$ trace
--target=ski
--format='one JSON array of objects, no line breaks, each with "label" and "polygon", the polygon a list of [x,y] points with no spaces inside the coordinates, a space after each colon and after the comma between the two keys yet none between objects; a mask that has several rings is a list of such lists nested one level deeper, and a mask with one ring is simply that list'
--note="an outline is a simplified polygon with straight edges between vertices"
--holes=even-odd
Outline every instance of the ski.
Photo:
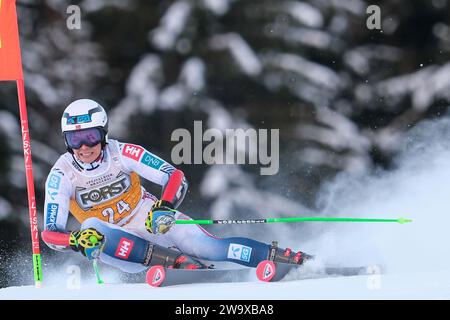
[{"label": "ski", "polygon": [[275,262],[268,260],[264,260],[257,265],[256,272],[257,277],[260,281],[267,282],[275,282],[283,279],[293,270],[299,271],[294,280],[318,278],[337,276],[352,276],[368,274],[367,267],[363,266],[357,267],[345,267],[325,266],[313,268],[308,268],[304,265],[298,265]]},{"label": "ski", "polygon": [[254,275],[254,268],[228,269],[173,269],[165,268],[160,265],[156,265],[147,270],[146,281],[151,287],[162,287],[185,284],[204,283],[215,283],[236,282],[251,281],[251,276]]},{"label": "ski", "polygon": [[275,262],[268,260],[264,260],[258,264],[257,268],[224,269],[171,269],[158,265],[153,266],[146,272],[146,282],[153,287],[163,287],[186,284],[207,283],[216,283],[237,282],[254,281],[256,272],[256,278],[264,282],[275,282],[284,279],[292,270],[296,270],[300,273],[290,280],[297,280],[319,278],[337,276],[351,276],[368,274],[367,267],[363,266],[359,267],[339,267],[329,266],[312,268],[308,268],[303,265],[288,264]]}]

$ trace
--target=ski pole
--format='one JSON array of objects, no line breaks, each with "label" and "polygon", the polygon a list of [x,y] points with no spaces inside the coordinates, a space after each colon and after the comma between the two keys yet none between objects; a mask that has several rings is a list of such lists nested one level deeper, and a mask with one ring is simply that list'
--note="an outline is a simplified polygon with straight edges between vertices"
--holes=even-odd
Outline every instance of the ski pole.
[{"label": "ski pole", "polygon": [[178,224],[246,224],[269,223],[274,223],[285,222],[289,223],[294,222],[305,222],[309,221],[330,222],[391,222],[403,224],[413,221],[405,218],[389,219],[363,218],[356,218],[334,217],[288,217],[286,218],[274,218],[252,219],[235,219],[213,220],[176,220],[175,223]]},{"label": "ski pole", "polygon": [[98,268],[97,261],[95,258],[93,261],[93,266],[96,276],[97,280],[97,284],[102,284],[105,282],[101,279],[99,270]]},{"label": "ski pole", "polygon": [[[93,265],[94,271],[96,275],[97,280],[97,284],[102,284],[104,283],[100,276],[99,268],[98,267],[97,263],[97,259],[93,259]],[[91,242],[95,244],[99,241],[98,240],[97,237],[93,236],[91,236],[90,239]]]}]

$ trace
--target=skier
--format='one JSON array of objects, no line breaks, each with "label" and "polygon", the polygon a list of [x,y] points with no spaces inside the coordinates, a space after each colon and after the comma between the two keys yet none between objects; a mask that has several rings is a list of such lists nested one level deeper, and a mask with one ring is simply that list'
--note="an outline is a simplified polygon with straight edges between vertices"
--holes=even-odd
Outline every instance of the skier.
[{"label": "skier", "polygon": [[[96,102],[89,99],[81,99],[73,102],[65,109],[61,121],[61,125],[67,150],[57,161],[52,168],[46,181],[46,188],[44,214],[45,227],[41,235],[44,242],[52,249],[66,251],[71,249],[84,255],[89,259],[96,259],[130,273],[141,272],[156,264],[169,268],[194,269],[208,268],[201,260],[234,262],[251,267],[256,267],[259,262],[266,259],[293,264],[301,264],[312,256],[303,253],[277,247],[275,243],[270,245],[244,237],[219,238],[209,233],[198,225],[176,225],[175,219],[192,219],[176,209],[183,200],[188,188],[188,184],[182,172],[139,145],[124,143],[108,138],[108,124],[106,111]],[[162,186],[162,194],[160,200],[145,190],[140,184],[140,177]],[[69,211],[81,224],[80,229],[75,231],[66,230]]]}]

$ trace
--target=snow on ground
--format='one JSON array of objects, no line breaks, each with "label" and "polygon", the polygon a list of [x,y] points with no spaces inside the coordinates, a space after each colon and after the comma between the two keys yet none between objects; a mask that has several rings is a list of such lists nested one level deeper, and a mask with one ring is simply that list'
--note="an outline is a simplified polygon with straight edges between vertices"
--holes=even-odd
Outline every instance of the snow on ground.
[{"label": "snow on ground", "polygon": [[[361,176],[341,176],[324,189],[319,200],[324,215],[355,217],[388,218],[406,217],[414,221],[403,225],[391,223],[312,223],[309,230],[315,235],[313,239],[303,239],[302,233],[295,232],[278,235],[278,243],[312,253],[329,264],[346,266],[373,265],[373,274],[360,276],[319,279],[297,280],[296,275],[289,275],[295,280],[276,283],[263,283],[255,281],[240,283],[183,285],[165,288],[153,288],[145,284],[124,284],[104,273],[106,284],[98,286],[92,278],[82,282],[78,289],[69,290],[68,274],[47,272],[47,282],[43,288],[25,287],[15,287],[0,289],[0,299],[222,299],[450,299],[450,215],[449,209],[450,183],[450,118],[446,117],[437,121],[430,121],[419,125],[411,131],[405,143],[405,150],[396,160],[395,169],[388,171],[378,170],[371,175]],[[382,268],[383,274],[377,274],[377,268]]]},{"label": "snow on ground", "polygon": [[450,299],[450,279],[447,271],[431,273],[410,273],[345,277],[287,281],[272,283],[265,283],[257,281],[238,283],[204,284],[196,284],[157,288],[153,288],[146,284],[106,284],[98,285],[94,282],[83,285],[78,289],[69,290],[63,285],[53,285],[40,288],[29,286],[4,288],[0,290],[0,299],[50,299],[61,300],[68,299],[137,300],[145,299],[160,300],[293,300],[316,299],[358,299]]}]

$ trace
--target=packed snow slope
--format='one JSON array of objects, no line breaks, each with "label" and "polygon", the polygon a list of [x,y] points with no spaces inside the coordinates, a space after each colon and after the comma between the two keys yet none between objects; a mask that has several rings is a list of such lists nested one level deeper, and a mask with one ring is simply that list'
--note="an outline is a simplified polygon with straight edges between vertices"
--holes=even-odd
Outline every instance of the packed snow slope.
[{"label": "packed snow slope", "polygon": [[91,300],[96,299],[113,300],[138,300],[142,299],[163,300],[269,300],[338,299],[450,299],[450,279],[447,271],[430,273],[411,273],[393,274],[377,276],[376,275],[303,280],[285,281],[273,283],[266,283],[254,281],[240,283],[196,284],[157,288],[150,287],[146,284],[107,284],[97,285],[94,281],[69,290],[65,284],[46,286],[42,288],[37,288],[30,286],[5,288],[0,291],[0,299],[74,299]]},{"label": "packed snow slope", "polygon": [[290,277],[295,280],[274,283],[263,283],[252,281],[241,283],[185,285],[165,288],[152,288],[145,284],[126,284],[104,275],[106,284],[97,286],[94,279],[82,282],[78,289],[69,289],[68,276],[64,271],[46,274],[48,281],[41,290],[33,287],[13,287],[0,290],[0,299],[301,299],[450,299],[450,121],[447,116],[438,120],[422,123],[408,133],[404,140],[404,150],[397,158],[393,168],[388,171],[375,169],[371,175],[342,175],[323,188],[317,201],[320,216],[387,218],[403,217],[413,219],[412,223],[402,225],[395,223],[311,223],[308,230],[314,234],[313,238],[305,238],[293,228],[291,233],[285,232],[281,235],[270,235],[285,245],[313,253],[325,262],[347,266],[370,265],[376,271],[382,269],[383,275],[376,274],[350,277],[302,280],[296,280],[295,274]]}]

